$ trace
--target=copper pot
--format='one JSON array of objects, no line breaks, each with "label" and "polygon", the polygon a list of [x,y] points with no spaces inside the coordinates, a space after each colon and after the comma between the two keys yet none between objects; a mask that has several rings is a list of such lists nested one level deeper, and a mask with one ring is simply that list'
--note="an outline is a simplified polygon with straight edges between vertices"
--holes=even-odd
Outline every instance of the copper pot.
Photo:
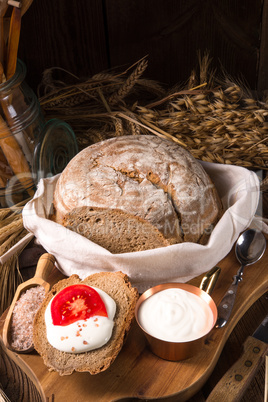
[{"label": "copper pot", "polygon": [[[204,339],[215,325],[217,318],[217,308],[210,294],[213,290],[220,273],[220,267],[215,267],[204,276],[199,287],[194,286],[186,283],[167,283],[158,285],[147,290],[141,295],[136,305],[135,314],[136,320],[146,337],[150,348],[153,353],[163,359],[173,361],[177,361],[184,360],[193,356],[201,349]],[[146,299],[155,294],[169,288],[178,288],[190,292],[203,299],[209,307],[212,313],[213,319],[213,324],[206,329],[206,333],[201,337],[191,341],[177,342],[166,341],[153,336],[146,331],[139,322],[139,309],[141,305]]]}]

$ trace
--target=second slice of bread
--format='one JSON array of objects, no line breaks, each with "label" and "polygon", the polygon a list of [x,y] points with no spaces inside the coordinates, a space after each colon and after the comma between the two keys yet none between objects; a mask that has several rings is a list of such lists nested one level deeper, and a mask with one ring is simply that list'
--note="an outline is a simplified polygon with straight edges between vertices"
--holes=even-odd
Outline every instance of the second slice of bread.
[{"label": "second slice of bread", "polygon": [[[49,370],[56,371],[61,375],[71,375],[74,371],[83,372],[88,372],[91,374],[97,374],[105,370],[110,366],[117,356],[121,349],[134,319],[136,302],[139,296],[137,289],[132,287],[127,276],[121,272],[102,272],[91,275],[82,281],[75,275],[60,281],[55,285],[47,295],[36,315],[34,322],[33,340],[36,351],[40,354]],[[98,288],[106,292],[109,296],[113,298],[116,304],[116,313],[114,319],[114,326],[112,335],[109,341],[103,347],[87,352],[78,354],[63,352],[56,349],[48,342],[46,334],[45,311],[50,301],[59,291],[68,286],[81,283]]]}]

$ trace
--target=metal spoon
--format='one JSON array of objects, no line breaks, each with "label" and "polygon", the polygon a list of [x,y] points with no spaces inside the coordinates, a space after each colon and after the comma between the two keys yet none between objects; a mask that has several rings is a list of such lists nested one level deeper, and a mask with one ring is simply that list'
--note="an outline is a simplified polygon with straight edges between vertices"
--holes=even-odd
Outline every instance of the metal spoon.
[{"label": "metal spoon", "polygon": [[262,232],[252,229],[248,229],[238,238],[235,249],[236,256],[237,260],[241,263],[241,266],[237,273],[233,278],[233,281],[231,285],[221,301],[218,307],[218,318],[216,324],[216,328],[222,328],[227,322],[231,314],[232,309],[235,301],[238,284],[242,279],[244,267],[253,264],[259,260],[263,255],[265,251],[266,247],[266,240]]}]

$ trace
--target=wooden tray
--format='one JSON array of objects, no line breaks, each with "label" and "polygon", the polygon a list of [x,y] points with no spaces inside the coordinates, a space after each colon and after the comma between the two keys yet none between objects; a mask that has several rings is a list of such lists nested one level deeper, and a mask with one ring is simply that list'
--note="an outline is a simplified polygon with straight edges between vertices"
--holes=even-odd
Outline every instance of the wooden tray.
[{"label": "wooden tray", "polygon": [[[67,400],[72,394],[72,399],[81,402],[96,401],[100,402],[117,401],[128,398],[151,399],[174,401],[184,401],[189,399],[201,389],[211,374],[220,356],[222,350],[236,324],[253,303],[268,291],[268,249],[261,260],[252,266],[245,268],[243,279],[239,286],[236,301],[230,320],[223,329],[213,329],[205,341],[202,348],[198,354],[192,358],[181,362],[173,362],[165,361],[152,354],[148,348],[144,337],[136,323],[135,323],[123,348],[116,360],[107,371],[94,376],[87,373],[75,373],[70,376],[60,376],[56,373],[48,371],[41,358],[37,353],[19,356],[35,374],[43,389],[47,399],[54,402]],[[239,266],[233,250],[230,254],[218,264],[222,271],[212,295],[213,299],[218,303],[232,281],[232,277],[237,271]],[[63,276],[55,270],[50,281],[54,282]],[[199,286],[202,277],[198,277],[189,282],[194,285]]]}]

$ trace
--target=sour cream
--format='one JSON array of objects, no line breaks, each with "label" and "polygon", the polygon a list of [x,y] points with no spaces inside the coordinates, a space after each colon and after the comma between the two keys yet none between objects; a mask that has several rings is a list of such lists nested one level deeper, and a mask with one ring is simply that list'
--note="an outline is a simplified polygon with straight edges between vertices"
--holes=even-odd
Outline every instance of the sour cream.
[{"label": "sour cream", "polygon": [[47,334],[47,340],[53,347],[61,351],[72,353],[80,353],[85,352],[99,348],[108,342],[112,334],[114,323],[114,318],[116,310],[116,303],[108,294],[97,288],[93,288],[98,292],[104,303],[107,311],[108,317],[98,316],[97,315],[85,320],[79,320],[69,325],[64,326],[54,325],[52,321],[51,308],[52,299],[48,305],[45,312],[45,319]]},{"label": "sour cream", "polygon": [[138,313],[138,319],[140,324],[148,334],[162,340],[172,342],[185,342],[197,339],[205,335],[211,328],[213,324],[213,313],[207,304],[203,299],[192,293],[178,288],[169,288],[154,294],[141,303]]}]

